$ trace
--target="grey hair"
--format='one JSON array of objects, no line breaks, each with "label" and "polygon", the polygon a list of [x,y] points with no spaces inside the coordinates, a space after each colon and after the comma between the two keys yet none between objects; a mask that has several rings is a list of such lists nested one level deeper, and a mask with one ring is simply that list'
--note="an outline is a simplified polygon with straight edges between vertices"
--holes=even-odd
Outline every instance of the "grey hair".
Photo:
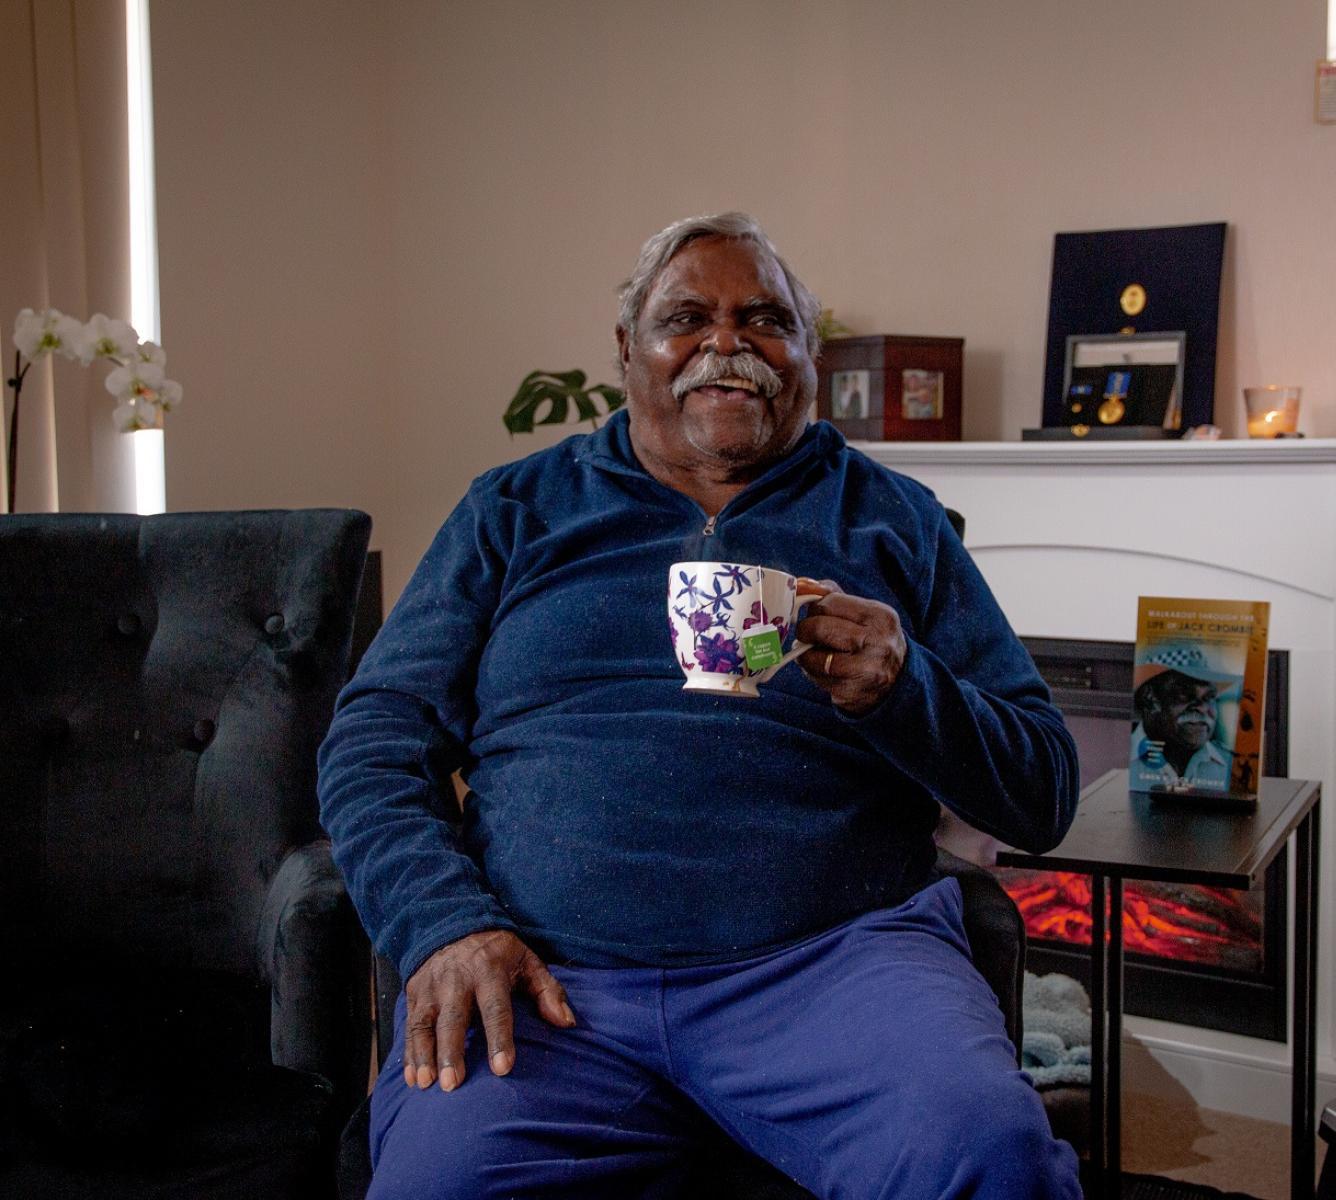
[{"label": "grey hair", "polygon": [[782,270],[805,329],[809,354],[815,359],[820,349],[820,339],[817,328],[821,307],[815,295],[798,279],[754,218],[745,213],[734,211],[720,214],[691,217],[676,221],[648,239],[643,245],[631,276],[619,289],[620,304],[618,324],[633,341],[646,297],[656,277],[672,258],[688,243],[699,238],[714,236],[750,240],[770,254]]}]

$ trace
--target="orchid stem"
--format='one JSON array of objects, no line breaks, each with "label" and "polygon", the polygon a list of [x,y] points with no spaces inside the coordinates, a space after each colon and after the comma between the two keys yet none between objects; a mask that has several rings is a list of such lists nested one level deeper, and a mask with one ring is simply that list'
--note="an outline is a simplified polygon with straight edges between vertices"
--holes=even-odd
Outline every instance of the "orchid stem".
[{"label": "orchid stem", "polygon": [[14,397],[7,442],[7,511],[12,514],[15,510],[16,496],[17,443],[19,427],[19,417],[20,397],[23,381],[32,362],[20,367],[20,352],[16,350],[14,376],[6,382],[13,389]]}]

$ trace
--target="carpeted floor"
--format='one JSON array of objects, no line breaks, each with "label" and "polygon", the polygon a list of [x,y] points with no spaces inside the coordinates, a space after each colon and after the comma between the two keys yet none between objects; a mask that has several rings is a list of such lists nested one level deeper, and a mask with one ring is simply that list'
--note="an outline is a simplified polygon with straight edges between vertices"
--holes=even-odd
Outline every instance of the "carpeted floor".
[{"label": "carpeted floor", "polygon": [[[1289,1126],[1196,1107],[1186,1093],[1174,1098],[1144,1095],[1129,1091],[1124,1093],[1122,1155],[1125,1177],[1121,1200],[1235,1200],[1289,1200]],[[1319,1137],[1314,1180],[1320,1167],[1325,1145]]]}]

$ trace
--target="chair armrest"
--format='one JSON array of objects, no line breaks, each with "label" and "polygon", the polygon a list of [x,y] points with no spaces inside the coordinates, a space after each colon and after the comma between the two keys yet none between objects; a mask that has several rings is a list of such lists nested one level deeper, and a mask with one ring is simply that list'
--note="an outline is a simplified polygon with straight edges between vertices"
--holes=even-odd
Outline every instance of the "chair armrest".
[{"label": "chair armrest", "polygon": [[1023,919],[1012,900],[989,871],[938,848],[937,869],[941,875],[956,878],[964,898],[964,925],[975,966],[996,994],[1006,1022],[1007,1032],[1019,1056],[1023,1033],[1022,999],[1024,986],[1026,936]]},{"label": "chair armrest", "polygon": [[315,841],[294,849],[285,857],[269,888],[261,918],[257,948],[260,970],[271,986],[270,1044],[272,1061],[279,1066],[322,1074],[334,1087],[344,1116],[366,1092],[370,1061],[369,948],[326,841]]},{"label": "chair armrest", "polygon": [[378,1066],[383,1066],[392,1046],[394,1034],[394,1017],[397,1000],[403,989],[403,984],[399,977],[396,965],[383,955],[375,954],[373,962],[373,979],[375,991],[375,1017],[376,1049]]}]

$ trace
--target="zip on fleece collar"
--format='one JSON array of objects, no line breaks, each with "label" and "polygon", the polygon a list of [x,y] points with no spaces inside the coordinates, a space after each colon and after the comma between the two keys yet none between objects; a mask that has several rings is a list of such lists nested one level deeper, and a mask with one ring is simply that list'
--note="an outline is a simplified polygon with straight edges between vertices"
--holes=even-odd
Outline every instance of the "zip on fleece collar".
[{"label": "zip on fleece collar", "polygon": [[[636,456],[630,438],[630,415],[625,407],[616,412],[596,431],[586,436],[575,452],[575,461],[583,465],[644,480],[704,513],[698,504],[687,495],[659,481],[644,468]],[[845,448],[844,436],[828,422],[818,421],[809,424],[791,452],[754,480],[728,502],[720,512],[708,518],[708,532],[712,533],[717,519],[738,506],[768,493],[775,484],[820,458],[834,458]]]}]

